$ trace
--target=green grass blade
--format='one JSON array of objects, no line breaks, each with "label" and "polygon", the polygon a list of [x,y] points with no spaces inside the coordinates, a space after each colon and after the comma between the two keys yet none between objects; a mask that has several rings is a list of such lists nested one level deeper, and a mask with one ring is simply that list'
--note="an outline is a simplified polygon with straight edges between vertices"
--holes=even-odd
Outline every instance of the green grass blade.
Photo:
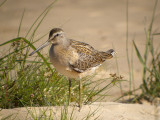
[{"label": "green grass blade", "polygon": [[0,7],[4,4],[7,0],[4,0],[0,5]]},{"label": "green grass blade", "polygon": [[[5,59],[7,57],[15,53],[14,51],[4,56],[2,58],[0,58],[0,60]],[[48,32],[36,40],[32,44],[33,44],[39,41],[38,41],[47,35],[48,35]],[[25,47],[20,48],[19,50],[16,51],[19,52],[20,50],[22,50],[28,47],[29,45],[27,45]],[[3,44],[5,45],[5,44],[8,44],[8,41],[2,44],[0,44],[0,46],[3,46]],[[9,42],[9,43],[12,43],[12,42]],[[17,39],[16,37],[15,39]],[[13,40],[13,39],[12,39]],[[15,40],[16,41],[16,40]],[[14,42],[14,41],[13,42]]]},{"label": "green grass blade", "polygon": [[50,10],[49,8],[42,18],[34,30],[30,38],[30,39],[34,39],[33,38],[35,34],[35,33],[39,27],[46,16]]},{"label": "green grass blade", "polygon": [[[52,72],[53,74],[53,71],[51,67],[50,66],[50,65],[45,58],[40,52],[37,52],[37,53],[43,60],[48,67]],[[33,50],[37,50],[36,49],[29,41],[24,38],[20,38],[23,39]]]},{"label": "green grass blade", "polygon": [[140,62],[144,65],[145,65],[144,61],[136,45],[133,39],[133,44],[136,51],[136,53],[138,57]]},{"label": "green grass blade", "polygon": [[0,47],[13,42],[21,40],[21,38],[19,37],[8,41],[1,44],[0,43]]},{"label": "green grass blade", "polygon": [[151,72],[149,69],[146,65],[137,47],[133,39],[133,44],[136,51],[136,53],[140,62],[141,62],[147,71]]},{"label": "green grass blade", "polygon": [[[119,71],[118,58],[116,53],[115,55],[115,59],[117,72],[117,73],[119,77]],[[120,83],[120,87],[121,95],[123,95],[123,90],[121,82]],[[112,45],[114,50],[116,51],[113,45]]]},{"label": "green grass blade", "polygon": [[53,4],[55,4],[56,1],[59,1],[57,0],[54,0],[45,10],[41,13],[31,26],[27,33],[26,34],[25,38],[28,36],[34,26],[41,17],[46,11],[49,11],[47,10],[51,8]]},{"label": "green grass blade", "polygon": [[19,36],[20,34],[20,32],[23,19],[25,11],[25,8],[22,14],[22,15],[19,26],[18,31],[17,37],[21,37]]},{"label": "green grass blade", "polygon": [[[55,2],[56,1],[52,2],[52,4],[49,5],[44,11],[45,12],[41,12],[43,13],[36,19],[35,24],[33,22],[33,26],[31,26],[30,30],[28,31],[30,31],[34,25],[35,25],[42,15],[43,15],[42,19],[40,21],[33,31],[29,39],[29,41],[32,41],[37,30],[46,16],[51,9],[53,3],[54,4]],[[27,58],[30,47],[28,47],[26,51],[26,54],[25,59]],[[25,63],[25,62],[24,60],[24,65]]]},{"label": "green grass blade", "polygon": [[155,0],[155,3],[153,11],[152,18],[148,32],[149,30],[150,34],[151,35],[152,28],[155,16],[155,14],[157,6],[158,0]]},{"label": "green grass blade", "polygon": [[152,53],[152,57],[154,57],[153,43],[152,39],[151,36],[152,38],[151,32],[152,34],[152,29],[155,16],[155,14],[157,6],[158,0],[156,0],[155,3],[153,11],[152,18],[148,32],[149,32],[149,39],[148,37],[149,41],[150,45],[149,44],[151,55]]},{"label": "green grass blade", "polygon": [[135,89],[135,85],[134,76],[134,72],[133,69],[134,71],[133,58],[133,52],[134,48],[133,47],[133,43],[132,45],[131,58],[131,70],[132,80],[133,92]]},{"label": "green grass blade", "polygon": [[146,68],[145,67],[147,62],[148,54],[148,50],[150,42],[150,32],[147,32],[145,29],[146,39],[146,43],[145,48],[144,59],[143,72],[143,78],[142,76],[143,81],[143,85],[147,85],[145,84],[146,74]]},{"label": "green grass blade", "polygon": [[[26,63],[43,63],[45,62],[36,61],[26,60]],[[16,62],[23,62],[23,60],[16,60]],[[53,63],[49,63],[47,64],[51,64]]]},{"label": "green grass blade", "polygon": [[154,35],[160,35],[160,33],[153,33],[155,34],[151,34]]},{"label": "green grass blade", "polygon": [[[36,48],[26,39],[22,37],[18,37],[18,38],[13,39],[1,44],[0,45],[1,46],[11,43],[17,41],[22,40],[26,43],[34,50],[36,50]],[[53,74],[53,71],[51,67],[50,66],[50,65],[45,58],[40,52],[37,52],[38,55],[42,58],[45,63],[49,68],[52,72]],[[2,58],[1,57],[1,59],[2,59]]]},{"label": "green grass blade", "polygon": [[129,91],[131,91],[131,66],[129,57],[128,48],[128,30],[129,32],[128,27],[128,3],[129,5],[128,1],[129,0],[127,0],[126,11],[126,53],[128,66],[129,74],[129,84],[130,88],[129,86]]}]

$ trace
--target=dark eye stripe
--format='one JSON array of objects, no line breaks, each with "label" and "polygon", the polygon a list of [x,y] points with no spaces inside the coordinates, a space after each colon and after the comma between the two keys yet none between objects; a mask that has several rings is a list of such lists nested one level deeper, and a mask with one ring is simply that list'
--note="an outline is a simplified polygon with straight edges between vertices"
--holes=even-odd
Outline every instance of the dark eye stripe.
[{"label": "dark eye stripe", "polygon": [[61,34],[58,33],[55,35],[54,36],[52,39],[53,39]]}]

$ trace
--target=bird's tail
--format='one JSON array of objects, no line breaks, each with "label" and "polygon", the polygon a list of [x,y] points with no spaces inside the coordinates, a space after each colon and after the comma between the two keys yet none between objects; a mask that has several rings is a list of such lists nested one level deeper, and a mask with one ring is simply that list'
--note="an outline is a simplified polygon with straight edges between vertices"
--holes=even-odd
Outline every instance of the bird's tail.
[{"label": "bird's tail", "polygon": [[105,52],[101,52],[101,56],[102,55],[104,59],[110,59],[114,56],[115,52],[113,49],[111,49]]}]

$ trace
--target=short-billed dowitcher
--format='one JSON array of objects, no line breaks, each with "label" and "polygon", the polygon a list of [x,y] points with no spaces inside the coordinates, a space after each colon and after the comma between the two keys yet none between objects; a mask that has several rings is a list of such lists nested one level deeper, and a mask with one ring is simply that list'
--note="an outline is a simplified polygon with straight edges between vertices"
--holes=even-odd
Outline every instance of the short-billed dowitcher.
[{"label": "short-billed dowitcher", "polygon": [[113,49],[111,49],[105,52],[95,50],[93,47],[86,43],[67,38],[63,30],[59,28],[55,28],[50,31],[49,38],[46,42],[30,54],[30,56],[32,55],[41,49],[45,47],[51,43],[52,44],[50,49],[49,52],[50,60],[58,72],[68,77],[69,79],[69,98],[70,96],[70,92],[71,82],[70,78],[79,78],[80,83],[79,84],[80,93],[79,94],[79,106],[81,109],[81,93],[82,87],[81,78],[87,75],[93,74],[96,68],[97,68],[107,59],[109,59],[113,57],[114,53],[115,53]]}]

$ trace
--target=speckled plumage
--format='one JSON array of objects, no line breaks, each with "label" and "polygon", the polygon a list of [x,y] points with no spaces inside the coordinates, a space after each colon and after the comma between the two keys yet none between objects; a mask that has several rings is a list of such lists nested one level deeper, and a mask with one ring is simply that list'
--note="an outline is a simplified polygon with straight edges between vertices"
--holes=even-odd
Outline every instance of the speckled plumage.
[{"label": "speckled plumage", "polygon": [[50,44],[48,43],[52,43],[52,45],[49,52],[50,58],[50,60],[58,72],[70,78],[81,78],[94,72],[96,68],[102,64],[106,59],[109,59],[113,57],[114,51],[115,50],[111,49],[106,52],[98,51],[93,48],[93,47],[86,43],[78,41],[71,39],[66,38],[65,34],[63,30],[59,28],[55,28],[50,31],[49,38],[46,43],[45,43],[30,54],[31,55],[48,45]]},{"label": "speckled plumage", "polygon": [[[67,39],[64,34],[61,30],[56,28],[56,31],[55,29],[51,30],[50,34],[50,38],[54,38],[53,35],[56,36],[56,33],[59,34],[62,32],[62,37],[56,39],[59,41],[64,41],[64,42],[57,42],[54,44],[52,44],[50,51],[50,59],[56,69],[61,73],[71,78],[75,78],[79,77],[80,78],[90,74],[91,73],[93,73],[96,67],[100,66],[106,59],[109,59],[113,57],[114,50],[112,49],[106,52],[103,52],[95,50],[93,47],[86,43],[78,41],[71,39]],[[64,43],[65,41],[65,44]]]},{"label": "speckled plumage", "polygon": [[95,67],[101,65],[105,60],[113,57],[111,53],[114,52],[112,49],[106,52],[103,52],[95,50],[93,47],[88,44],[86,44],[86,43],[73,40],[71,40],[71,47],[75,49],[78,54],[79,58],[78,59],[75,63],[70,65],[72,68],[74,70],[81,73],[92,68],[93,67]]}]

